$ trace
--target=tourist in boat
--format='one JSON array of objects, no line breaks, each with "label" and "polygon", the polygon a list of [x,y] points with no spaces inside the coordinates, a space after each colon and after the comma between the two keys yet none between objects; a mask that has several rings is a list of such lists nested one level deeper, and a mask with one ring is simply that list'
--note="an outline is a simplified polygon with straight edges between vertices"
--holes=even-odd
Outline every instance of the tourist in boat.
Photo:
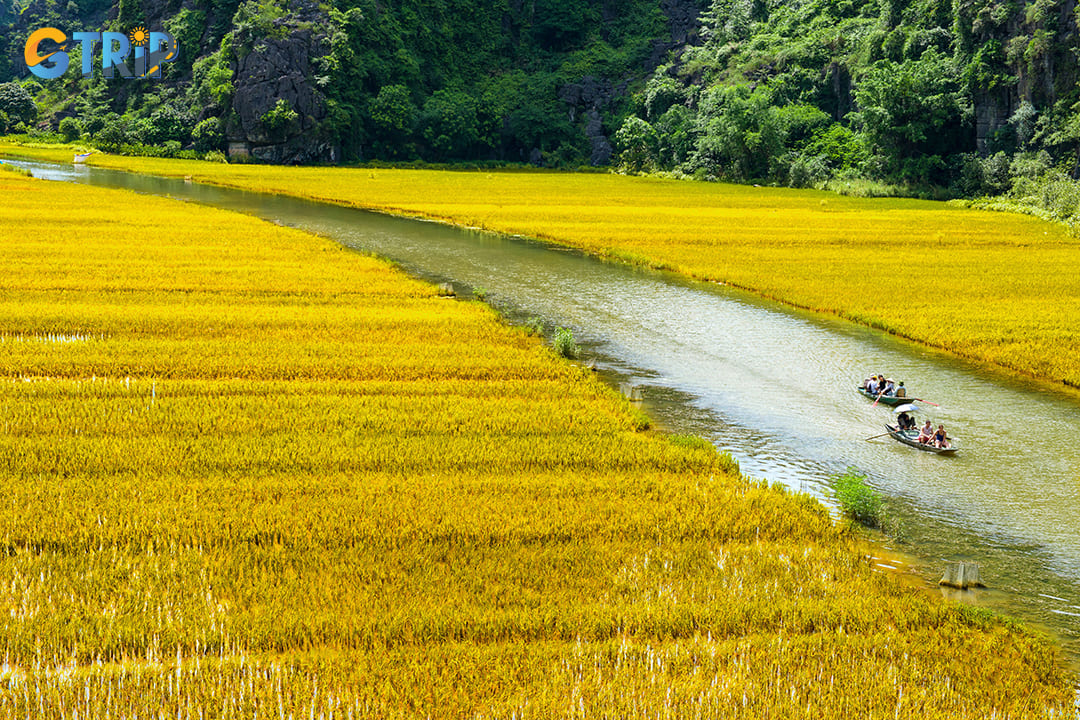
[{"label": "tourist in boat", "polygon": [[915,428],[915,421],[908,412],[901,412],[897,417],[897,424],[900,431],[907,431]]},{"label": "tourist in boat", "polygon": [[923,426],[918,437],[917,442],[924,444],[929,444],[934,433],[931,421],[928,419]]},{"label": "tourist in boat", "polygon": [[886,380],[884,385],[883,394],[890,397],[895,395],[895,384],[891,378]]},{"label": "tourist in boat", "polygon": [[903,381],[900,381],[895,391],[895,396],[899,398],[904,398],[907,396]]},{"label": "tourist in boat", "polygon": [[934,434],[933,439],[933,444],[938,448],[945,449],[949,447],[950,443],[948,439],[943,425],[939,425],[937,430]]}]

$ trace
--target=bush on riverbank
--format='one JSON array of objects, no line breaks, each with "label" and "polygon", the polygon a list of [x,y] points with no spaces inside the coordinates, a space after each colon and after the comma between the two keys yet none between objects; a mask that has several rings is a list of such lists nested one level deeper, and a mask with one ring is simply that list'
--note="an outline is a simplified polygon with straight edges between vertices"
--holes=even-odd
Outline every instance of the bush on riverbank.
[{"label": "bush on riverbank", "polygon": [[883,526],[885,518],[885,504],[880,494],[867,484],[867,477],[850,467],[844,472],[831,476],[834,498],[838,503],[844,515],[870,528],[879,528]]}]

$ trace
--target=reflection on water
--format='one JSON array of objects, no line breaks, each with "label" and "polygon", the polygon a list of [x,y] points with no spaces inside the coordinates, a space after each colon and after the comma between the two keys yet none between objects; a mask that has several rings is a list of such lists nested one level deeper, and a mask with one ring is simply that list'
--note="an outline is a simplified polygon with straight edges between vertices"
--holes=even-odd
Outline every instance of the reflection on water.
[{"label": "reflection on water", "polygon": [[[604,262],[539,243],[306,202],[88,168],[29,165],[41,176],[171,195],[241,211],[329,236],[348,246],[394,259],[414,274],[466,288],[484,287],[488,301],[513,318],[540,318],[548,328],[568,326],[611,380],[642,385],[645,407],[657,423],[672,431],[702,435],[737,458],[744,472],[811,493],[828,503],[828,475],[852,466],[868,474],[873,484],[891,499],[905,526],[908,544],[900,548],[918,558],[927,579],[936,582],[947,560],[978,560],[989,589],[970,594],[977,601],[1026,618],[1058,632],[1074,657],[1080,657],[1080,586],[1071,579],[1080,575],[1080,439],[1076,399],[1007,379],[871,331],[785,309],[738,292]],[[923,413],[958,437],[962,450],[953,458],[921,453],[887,438],[864,440],[881,433],[892,412],[857,395],[853,387],[865,376],[880,371],[906,383],[911,395],[940,403]]]}]

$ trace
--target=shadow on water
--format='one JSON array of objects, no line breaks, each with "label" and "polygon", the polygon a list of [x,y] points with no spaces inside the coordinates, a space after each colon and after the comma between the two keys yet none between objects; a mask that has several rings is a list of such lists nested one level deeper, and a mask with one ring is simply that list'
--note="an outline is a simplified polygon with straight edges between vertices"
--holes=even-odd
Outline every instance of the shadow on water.
[{"label": "shadow on water", "polygon": [[[887,497],[905,529],[906,543],[898,546],[927,583],[936,583],[948,561],[977,560],[989,588],[958,597],[1021,617],[1056,634],[1075,663],[1080,654],[1080,532],[1080,428],[1077,397],[1009,377],[861,327],[789,309],[731,289],[603,261],[543,243],[322,204],[85,167],[20,163],[39,176],[171,196],[243,212],[324,235],[349,247],[391,259],[413,274],[437,282],[453,282],[460,293],[483,287],[487,301],[515,322],[541,322],[549,335],[556,326],[570,327],[598,369],[613,385],[629,383],[642,388],[644,409],[667,431],[700,435],[734,456],[745,473],[812,494],[830,506],[829,476],[851,466],[868,475],[871,484]],[[940,408],[924,405],[923,416],[942,423],[959,439],[961,450],[954,458],[922,453],[884,438],[868,442],[891,418],[891,411],[856,395],[853,387],[865,376],[880,371],[906,383],[911,395],[940,403]]]}]

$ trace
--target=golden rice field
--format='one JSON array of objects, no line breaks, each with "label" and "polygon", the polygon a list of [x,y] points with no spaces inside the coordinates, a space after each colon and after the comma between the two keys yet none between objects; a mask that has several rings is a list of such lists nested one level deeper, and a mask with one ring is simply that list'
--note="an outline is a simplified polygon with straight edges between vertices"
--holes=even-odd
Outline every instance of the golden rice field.
[{"label": "golden rice field", "polygon": [[39,181],[0,171],[0,481],[0,718],[1033,718],[1072,717],[1072,689],[1051,648],[1023,628],[977,611],[944,604],[881,572],[817,502],[739,477],[731,461],[700,440],[662,437],[621,397],[482,305],[445,299],[390,266],[310,235],[222,211],[123,192]]},{"label": "golden rice field", "polygon": [[[849,198],[818,191],[753,187],[600,174],[274,167],[234,165],[94,155],[91,164],[163,175],[190,175],[197,181],[364,207],[551,240],[595,253],[744,288],[788,304],[834,315],[953,353],[1053,383],[1080,387],[1080,244],[1061,227],[1027,216],[973,210],[930,201]],[[68,162],[71,150],[30,150],[8,146],[10,152],[47,153]]]}]

